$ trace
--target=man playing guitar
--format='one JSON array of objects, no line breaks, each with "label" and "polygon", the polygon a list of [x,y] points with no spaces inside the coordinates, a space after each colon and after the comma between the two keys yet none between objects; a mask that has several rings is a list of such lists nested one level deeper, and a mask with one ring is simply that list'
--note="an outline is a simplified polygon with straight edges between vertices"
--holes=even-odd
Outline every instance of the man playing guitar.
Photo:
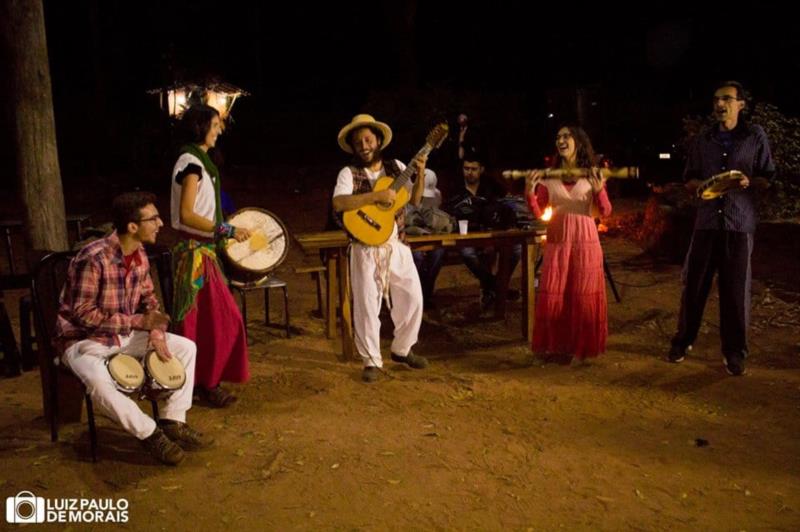
[{"label": "man playing guitar", "polygon": [[[376,382],[382,367],[379,314],[384,296],[391,303],[391,317],[395,326],[391,352],[392,360],[420,370],[428,365],[424,357],[412,353],[411,349],[417,340],[423,312],[423,300],[420,282],[410,249],[404,242],[404,209],[398,209],[390,238],[383,244],[371,246],[353,240],[350,249],[350,272],[353,297],[353,317],[356,347],[364,362],[362,378],[365,382]],[[369,205],[388,205],[395,201],[397,194],[393,189],[373,190],[375,184],[381,176],[397,177],[406,169],[402,162],[392,159],[383,159],[382,150],[391,142],[392,132],[388,125],[377,121],[370,115],[359,114],[337,134],[339,146],[346,152],[354,155],[353,163],[339,172],[333,196],[333,207],[337,215]],[[410,203],[419,205],[424,187],[424,172],[426,159],[424,155],[415,160],[417,179],[412,187]]]}]

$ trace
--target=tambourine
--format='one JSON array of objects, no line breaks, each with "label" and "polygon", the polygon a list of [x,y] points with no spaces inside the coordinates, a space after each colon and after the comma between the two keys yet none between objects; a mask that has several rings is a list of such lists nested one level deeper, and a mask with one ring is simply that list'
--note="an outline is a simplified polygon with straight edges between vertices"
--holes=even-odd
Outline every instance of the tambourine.
[{"label": "tambourine", "polygon": [[274,214],[266,210],[258,208],[245,208],[236,212],[227,220],[231,225],[248,229],[252,235],[247,240],[240,242],[230,238],[224,250],[224,255],[227,263],[230,267],[227,272],[232,279],[244,282],[254,282],[263,278],[282,263],[288,254],[289,238],[287,227]]},{"label": "tambourine", "polygon": [[713,176],[700,184],[697,190],[697,196],[704,200],[709,200],[717,198],[732,190],[744,189],[741,180],[745,175],[737,170],[730,170]]}]

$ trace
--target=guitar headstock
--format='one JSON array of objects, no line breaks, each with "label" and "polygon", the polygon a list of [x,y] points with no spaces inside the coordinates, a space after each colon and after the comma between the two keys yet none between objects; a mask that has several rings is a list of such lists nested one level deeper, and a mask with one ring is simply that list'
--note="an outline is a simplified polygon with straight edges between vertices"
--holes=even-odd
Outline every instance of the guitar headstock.
[{"label": "guitar headstock", "polygon": [[433,128],[429,133],[426,138],[426,143],[430,145],[433,149],[440,147],[448,135],[449,131],[449,126],[445,123],[440,123]]}]

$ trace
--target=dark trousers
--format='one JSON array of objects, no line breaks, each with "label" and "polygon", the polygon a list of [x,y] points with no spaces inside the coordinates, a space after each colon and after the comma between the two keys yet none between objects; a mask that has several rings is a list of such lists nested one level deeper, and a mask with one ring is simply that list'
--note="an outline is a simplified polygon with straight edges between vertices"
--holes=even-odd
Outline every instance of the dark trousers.
[{"label": "dark trousers", "polygon": [[[480,283],[481,290],[485,292],[494,292],[496,289],[496,280],[495,276],[492,272],[495,259],[495,250],[491,248],[485,248],[479,249],[472,247],[463,247],[460,252],[463,262]],[[522,246],[518,244],[513,246],[509,268],[509,275],[512,275],[516,266],[520,261],[522,250]]]},{"label": "dark trousers", "polygon": [[698,334],[705,306],[714,276],[718,271],[721,346],[724,357],[734,356],[743,357],[747,355],[746,335],[750,312],[751,272],[750,259],[753,247],[753,234],[748,233],[718,230],[696,230],[693,234],[683,271],[683,288],[677,333],[672,340],[672,344],[684,348],[694,343]]},{"label": "dark trousers", "polygon": [[423,299],[425,303],[430,303],[434,292],[436,279],[441,269],[445,252],[445,248],[438,248],[425,252],[416,250],[412,252],[413,257],[420,279],[423,295]]}]

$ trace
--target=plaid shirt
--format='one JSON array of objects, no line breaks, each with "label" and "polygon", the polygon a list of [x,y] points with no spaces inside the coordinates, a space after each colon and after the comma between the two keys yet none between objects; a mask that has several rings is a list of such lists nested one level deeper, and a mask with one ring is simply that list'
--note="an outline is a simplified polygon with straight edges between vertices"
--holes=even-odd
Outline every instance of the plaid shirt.
[{"label": "plaid shirt", "polygon": [[119,345],[118,335],[129,335],[133,329],[141,328],[144,311],[159,309],[159,304],[154,292],[147,255],[141,246],[136,250],[129,270],[125,268],[125,264],[118,236],[115,231],[110,236],[93,242],[84,247],[70,263],[66,282],[61,294],[56,329],[56,345],[63,349],[79,340],[90,339],[107,346]]}]

